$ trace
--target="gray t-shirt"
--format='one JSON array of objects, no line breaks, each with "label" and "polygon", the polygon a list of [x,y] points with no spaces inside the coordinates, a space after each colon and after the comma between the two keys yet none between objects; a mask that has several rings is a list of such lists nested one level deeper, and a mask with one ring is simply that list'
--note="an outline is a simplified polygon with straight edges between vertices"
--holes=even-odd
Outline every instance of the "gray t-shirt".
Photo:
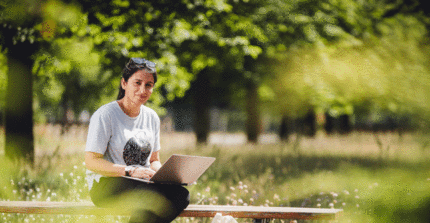
[{"label": "gray t-shirt", "polygon": [[[160,120],[155,111],[143,105],[141,106],[139,115],[136,117],[130,117],[123,112],[116,100],[100,107],[91,117],[89,127],[85,151],[94,152],[103,154],[103,159],[116,164],[150,167],[150,159],[152,152],[160,151]],[[87,169],[87,178],[89,189],[91,189],[94,180],[99,182],[101,175]]]}]

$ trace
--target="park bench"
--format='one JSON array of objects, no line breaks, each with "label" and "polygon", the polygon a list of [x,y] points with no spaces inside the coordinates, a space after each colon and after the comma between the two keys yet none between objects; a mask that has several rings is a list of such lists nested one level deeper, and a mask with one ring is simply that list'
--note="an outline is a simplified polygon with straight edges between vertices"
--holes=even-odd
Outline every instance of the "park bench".
[{"label": "park bench", "polygon": [[[216,205],[190,205],[181,213],[180,217],[214,217],[216,213],[220,213],[223,215],[229,215],[235,218],[245,218],[254,219],[254,222],[268,222],[272,219],[288,219],[323,220],[334,220],[339,213],[342,212],[342,209],[305,208],[281,207],[240,206]],[[97,216],[104,215],[127,215],[127,213],[117,209],[99,208],[93,205],[92,202],[58,202],[24,201],[0,201],[0,213],[42,214],[84,215],[93,215]]]}]

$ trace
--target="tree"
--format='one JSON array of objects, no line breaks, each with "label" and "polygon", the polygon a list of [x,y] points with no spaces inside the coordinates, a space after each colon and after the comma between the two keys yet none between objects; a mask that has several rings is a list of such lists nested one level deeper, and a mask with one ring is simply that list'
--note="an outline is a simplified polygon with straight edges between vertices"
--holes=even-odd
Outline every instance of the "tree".
[{"label": "tree", "polygon": [[[287,52],[284,58],[279,60],[279,75],[271,85],[279,98],[276,102],[283,102],[279,111],[290,112],[284,109],[288,106],[299,107],[292,104],[305,104],[335,117],[343,117],[344,123],[348,122],[347,115],[352,115],[364,101],[371,102],[370,109],[388,110],[400,115],[405,113],[414,114],[424,114],[428,103],[424,102],[429,84],[427,47],[424,40],[428,34],[424,23],[420,19],[424,14],[417,14],[403,13],[402,9],[396,15],[392,9],[402,8],[401,2],[392,3],[367,1],[351,4],[346,1],[338,1],[337,4],[319,3],[307,15],[315,28],[313,32],[314,46],[292,48]],[[294,95],[300,99],[293,99],[290,95]],[[345,132],[349,131],[349,127],[345,125]],[[291,114],[299,112],[296,108]],[[324,21],[320,25],[317,21]],[[407,79],[406,76],[415,76]],[[408,86],[417,86],[412,89]],[[414,98],[409,97],[414,94]]]},{"label": "tree", "polygon": [[87,24],[85,20],[79,24],[75,24],[76,31],[73,31],[74,35],[67,35],[59,36],[52,41],[48,47],[40,50],[34,55],[36,59],[34,69],[38,71],[35,74],[35,100],[41,111],[37,120],[42,121],[47,117],[54,118],[61,121],[63,128],[64,132],[70,123],[66,116],[68,111],[73,111],[76,115],[84,110],[95,111],[94,105],[99,105],[105,95],[114,97],[114,90],[118,83],[113,81],[109,74],[102,71],[100,66],[101,56],[94,48],[94,44],[91,38],[83,34],[79,34],[79,30],[84,29]]},{"label": "tree", "polygon": [[254,57],[260,53],[259,47],[253,46],[250,42],[248,36],[258,34],[258,28],[243,14],[236,14],[232,10],[238,2],[228,3],[228,1],[147,1],[143,2],[129,1],[95,1],[89,1],[81,0],[82,8],[88,15],[89,24],[100,27],[99,31],[94,36],[101,39],[97,47],[104,54],[103,68],[114,71],[111,73],[120,73],[125,57],[138,56],[153,58],[158,65],[160,77],[159,87],[162,93],[155,95],[154,104],[159,105],[166,100],[172,100],[176,97],[181,97],[190,86],[192,80],[199,86],[194,97],[194,103],[199,114],[196,121],[196,134],[200,142],[206,142],[209,126],[208,122],[209,90],[223,81],[224,73],[234,74],[232,78],[228,76],[227,80],[242,80],[236,76],[243,75],[243,65],[245,55]]},{"label": "tree", "polygon": [[[32,92],[33,88],[31,71],[33,62],[31,56],[35,53],[39,46],[34,40],[33,28],[37,23],[41,21],[41,15],[37,13],[41,3],[27,2],[17,2],[7,1],[0,5],[1,16],[0,21],[0,32],[1,44],[6,52],[8,73],[7,80],[5,115],[6,147],[5,152],[8,157],[14,160],[19,160],[23,159],[31,163],[34,161],[33,135],[33,127]],[[21,15],[28,15],[22,17]]]},{"label": "tree", "polygon": [[[47,48],[54,37],[60,30],[64,30],[74,23],[75,14],[73,8],[56,1],[42,1],[21,0],[17,1],[5,1],[0,4],[0,37],[2,50],[5,50],[7,59],[7,83],[5,113],[6,155],[10,158],[16,161],[24,161],[31,165],[34,163],[33,127],[33,75],[39,72],[40,67],[35,66],[35,58],[36,54],[40,49]],[[55,10],[61,10],[61,14]]]},{"label": "tree", "polygon": [[[196,111],[205,111],[207,114],[198,113],[195,123],[202,129],[196,129],[202,133],[197,133],[199,142],[206,142],[209,131],[209,120],[203,118],[209,116],[209,108],[211,100],[221,101],[220,98],[230,99],[232,94],[236,94],[243,89],[251,89],[254,85],[254,77],[250,76],[248,64],[251,60],[248,58],[255,58],[261,53],[261,49],[249,40],[260,37],[262,41],[266,38],[261,32],[260,28],[254,24],[252,20],[249,16],[257,7],[248,5],[243,3],[229,2],[231,10],[211,15],[206,17],[207,24],[211,25],[212,33],[217,34],[209,38],[203,36],[196,41],[186,41],[181,45],[182,59],[192,70],[203,70],[197,74],[197,79],[206,78],[205,82],[210,84],[210,87],[196,87],[194,92],[189,92],[206,101],[206,105],[195,100]],[[245,107],[249,114],[253,113],[248,119],[247,129],[257,129],[248,137],[253,137],[258,135],[259,127],[259,121],[258,108],[249,102]],[[248,91],[249,97],[258,101],[257,92],[254,87],[252,90]],[[209,93],[204,93],[212,89],[216,89],[216,93],[212,94],[217,98],[211,98]],[[201,81],[195,81],[193,85],[200,85]],[[200,63],[204,66],[201,68],[197,67]],[[203,105],[208,107],[202,110]],[[205,74],[210,72],[210,76]]]},{"label": "tree", "polygon": [[6,56],[3,52],[3,49],[0,48],[0,118],[1,120],[0,125],[3,126],[4,126],[4,114],[5,102],[5,98],[7,82],[7,63]]}]

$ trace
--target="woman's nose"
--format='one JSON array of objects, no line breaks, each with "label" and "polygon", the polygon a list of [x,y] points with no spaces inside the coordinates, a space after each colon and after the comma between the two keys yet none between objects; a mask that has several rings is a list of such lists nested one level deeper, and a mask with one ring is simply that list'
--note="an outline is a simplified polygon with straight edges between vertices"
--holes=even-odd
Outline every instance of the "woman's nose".
[{"label": "woman's nose", "polygon": [[141,93],[145,93],[146,91],[145,85],[142,85],[139,90],[140,90]]}]

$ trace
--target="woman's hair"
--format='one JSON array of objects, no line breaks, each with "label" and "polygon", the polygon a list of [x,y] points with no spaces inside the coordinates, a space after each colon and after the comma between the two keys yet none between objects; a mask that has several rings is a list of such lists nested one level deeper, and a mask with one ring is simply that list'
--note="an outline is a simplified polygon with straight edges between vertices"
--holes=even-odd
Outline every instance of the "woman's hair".
[{"label": "woman's hair", "polygon": [[[130,60],[126,65],[122,72],[122,78],[127,82],[132,75],[139,70],[145,70],[152,74],[154,79],[154,85],[157,81],[157,72],[151,72],[148,68],[139,66],[133,66],[133,62]],[[122,99],[125,95],[125,91],[122,87],[121,85],[121,81],[120,80],[119,90],[118,97],[117,95],[117,100],[118,100]]]}]

